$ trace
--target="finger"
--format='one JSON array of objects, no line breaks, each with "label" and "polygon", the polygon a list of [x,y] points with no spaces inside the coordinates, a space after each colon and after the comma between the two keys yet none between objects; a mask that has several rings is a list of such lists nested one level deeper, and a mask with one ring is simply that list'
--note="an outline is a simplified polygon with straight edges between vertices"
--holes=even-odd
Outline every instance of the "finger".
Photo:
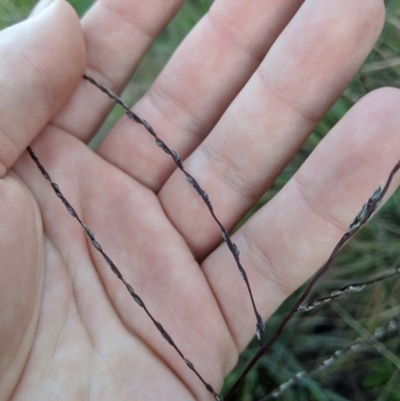
[{"label": "finger", "polygon": [[25,149],[57,112],[64,106],[80,79],[84,69],[85,59],[84,45],[78,18],[69,4],[61,0],[57,0],[39,14],[24,22],[0,32],[0,86],[2,90],[0,101],[0,178],[4,176],[6,172],[14,163]]},{"label": "finger", "polygon": [[[304,0],[274,0],[266,2],[262,0],[235,0],[217,0],[206,15],[182,44],[147,94],[135,106],[133,110],[151,122],[164,140],[177,150],[182,158],[188,156],[209,132],[257,67],[276,38]],[[123,118],[110,133],[99,149],[99,154],[157,192],[175,168],[171,160],[162,156],[151,138],[145,135],[142,128],[135,126],[128,118]]]},{"label": "finger", "polygon": [[37,204],[19,178],[11,171],[6,173],[26,147],[42,129],[56,112],[63,106],[80,77],[83,70],[84,48],[78,19],[70,6],[62,0],[55,3],[27,21],[0,32],[0,85],[2,92],[0,99],[0,200],[0,303],[2,307],[0,313],[0,399],[9,399],[20,377],[31,349],[38,321],[43,271],[42,262],[42,225]]},{"label": "finger", "polygon": [[[385,182],[390,172],[399,159],[400,137],[400,117],[396,106],[400,100],[400,90],[384,89],[372,93],[359,102],[325,138],[280,193],[267,204],[233,236],[241,251],[241,259],[253,288],[257,304],[264,318],[270,316],[283,300],[299,286],[325,262],[361,207],[372,194],[378,185]],[[222,245],[203,262],[204,271],[240,349],[244,348],[254,333],[254,320],[250,303],[246,298],[246,289],[234,268],[231,256],[226,248]],[[400,182],[400,176],[396,175],[388,193],[392,194]]]},{"label": "finger", "polygon": [[[191,173],[210,196],[215,212],[227,229],[232,229],[239,219],[265,191],[299,148],[318,122],[344,89],[366,58],[378,36],[382,26],[384,13],[383,2],[379,0],[364,0],[325,2],[309,0],[303,6],[279,38],[258,70],[224,115],[212,133],[185,163],[186,169]],[[201,259],[221,241],[219,230],[212,218],[205,213],[205,208],[200,197],[195,197],[192,187],[182,185],[184,180],[179,172],[175,172],[160,192],[160,198],[164,208],[178,230],[182,233],[197,257]]]},{"label": "finger", "polygon": [[[98,0],[93,7],[82,20],[82,24],[88,55],[86,73],[105,85],[116,93],[120,93],[151,44],[176,13],[184,0]],[[63,130],[72,133],[83,141],[88,141],[96,131],[113,105],[106,97],[100,95],[97,89],[87,82],[82,80],[77,90],[65,109],[55,118],[54,123]]]}]

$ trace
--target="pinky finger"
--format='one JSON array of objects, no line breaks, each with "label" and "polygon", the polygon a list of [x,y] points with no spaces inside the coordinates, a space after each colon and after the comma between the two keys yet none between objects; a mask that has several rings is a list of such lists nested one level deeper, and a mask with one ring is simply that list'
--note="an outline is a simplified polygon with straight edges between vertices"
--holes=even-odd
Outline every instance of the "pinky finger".
[{"label": "pinky finger", "polygon": [[[288,295],[295,290],[324,264],[335,246],[353,221],[354,217],[379,184],[384,183],[400,158],[400,116],[397,109],[400,99],[400,91],[396,89],[381,89],[366,96],[347,114],[318,146],[296,174],[283,189],[232,237],[240,249],[242,262],[246,269],[262,318],[268,318]],[[240,350],[244,348],[253,336],[252,314],[248,304],[244,302],[243,286],[235,271],[227,266],[232,262],[225,246],[220,246],[204,261],[203,266],[206,275]],[[387,194],[391,195],[400,182],[400,175],[395,175]]]}]

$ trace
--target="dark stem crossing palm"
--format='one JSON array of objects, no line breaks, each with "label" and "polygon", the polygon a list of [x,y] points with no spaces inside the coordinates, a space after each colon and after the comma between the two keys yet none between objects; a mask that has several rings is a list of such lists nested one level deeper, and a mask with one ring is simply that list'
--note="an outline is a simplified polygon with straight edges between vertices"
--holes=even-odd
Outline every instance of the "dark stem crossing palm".
[{"label": "dark stem crossing palm", "polygon": [[[147,121],[141,118],[133,112],[129,108],[119,97],[90,77],[85,75],[85,79],[98,88],[116,103],[122,107],[129,118],[142,125],[154,137],[156,145],[166,153],[171,156],[177,166],[184,174],[187,180],[202,199],[221,231],[222,238],[226,243],[235,260],[239,272],[246,284],[256,319],[256,334],[260,344],[260,348],[231,388],[226,396],[225,401],[229,400],[238,386],[257,362],[272,346],[276,342],[285,326],[289,322],[296,312],[310,310],[317,306],[328,302],[350,292],[358,292],[366,286],[400,274],[400,267],[375,279],[345,286],[338,290],[334,291],[327,297],[317,299],[305,305],[303,303],[318,280],[328,271],[340,249],[346,244],[369,219],[377,209],[388,190],[394,176],[400,168],[400,160],[393,168],[383,188],[380,185],[364,205],[333,250],[328,260],[311,280],[288,314],[283,318],[276,331],[266,345],[263,344],[264,330],[264,323],[256,307],[247,275],[241,263],[239,249],[233,241],[215,213],[209,197],[194,177],[185,170],[183,163],[177,152],[169,147],[157,134]],[[32,149],[28,146],[28,152],[46,180],[48,180],[57,196],[61,199],[67,210],[79,223],[85,231],[92,244],[101,254],[113,272],[123,283],[134,300],[145,312],[166,341],[172,346],[181,357],[189,368],[194,372],[209,392],[213,395],[215,400],[222,401],[222,397],[203,378],[195,368],[192,362],[185,357],[166,330],[151,314],[143,301],[128,282],[124,278],[115,264],[103,250],[102,246],[97,241],[92,231],[82,221],[74,209],[61,192],[58,185],[52,181],[49,175]],[[299,375],[292,382],[300,380],[303,375]]]}]

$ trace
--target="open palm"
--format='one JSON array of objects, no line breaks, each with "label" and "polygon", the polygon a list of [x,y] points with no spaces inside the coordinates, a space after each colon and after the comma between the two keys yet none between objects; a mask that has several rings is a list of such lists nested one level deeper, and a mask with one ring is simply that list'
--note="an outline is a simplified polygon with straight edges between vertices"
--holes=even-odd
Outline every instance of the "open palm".
[{"label": "open palm", "polygon": [[[138,307],[52,191],[25,150],[29,143],[59,187],[123,274],[202,376],[219,392],[224,379],[255,332],[255,318],[246,288],[220,233],[200,197],[142,127],[124,117],[109,134],[95,154],[86,145],[111,108],[109,100],[81,77],[85,72],[116,92],[120,92],[152,41],[175,14],[183,0],[99,0],[80,23],[68,3],[58,0],[25,22],[0,33],[0,223],[0,400],[208,400],[213,398],[161,335],[143,311]],[[379,35],[384,15],[383,0],[338,0],[330,3],[317,0],[216,0],[210,11],[185,40],[147,94],[132,109],[150,122],[165,142],[178,151],[187,169],[208,193],[215,212],[229,231],[276,178],[357,71]],[[383,181],[398,158],[400,117],[396,109],[400,96],[396,89],[385,89],[370,94],[353,108],[322,142],[285,188],[234,235],[262,318],[269,317],[281,302],[322,264],[359,209],[378,184]]]}]

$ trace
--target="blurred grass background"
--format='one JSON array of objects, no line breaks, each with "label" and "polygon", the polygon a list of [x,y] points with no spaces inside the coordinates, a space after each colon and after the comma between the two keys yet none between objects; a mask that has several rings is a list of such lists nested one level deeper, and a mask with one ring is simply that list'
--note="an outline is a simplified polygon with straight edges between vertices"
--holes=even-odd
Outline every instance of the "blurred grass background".
[{"label": "blurred grass background", "polygon": [[[314,310],[310,313],[296,316],[269,354],[261,360],[247,377],[234,399],[245,401],[257,400],[300,371],[307,371],[337,350],[352,344],[361,334],[356,322],[372,333],[400,314],[400,279],[383,282],[354,295],[347,295],[336,302]],[[282,394],[278,400],[292,401],[313,400],[400,401],[400,340],[398,334],[381,341],[389,353],[383,353],[371,347],[349,355],[336,362],[328,369],[305,379]],[[271,188],[245,217],[244,221],[269,200],[282,188],[320,141],[357,100],[374,89],[385,86],[400,87],[400,0],[387,0],[386,24],[378,42],[362,68],[342,96],[338,100]],[[400,265],[400,195],[396,194],[346,248],[341,252],[332,269],[313,292],[312,298],[325,295],[334,290],[350,283],[378,276],[386,270]],[[148,52],[125,91],[124,97],[131,105],[142,96],[158,74],[180,42],[211,5],[212,0],[187,0],[175,19],[163,32]],[[25,18],[36,2],[32,0],[0,0],[0,30]],[[256,342],[252,342],[242,354],[237,368],[226,378],[225,389],[230,386],[258,348]],[[283,315],[294,302],[294,293],[267,322],[267,337],[275,330]],[[123,113],[116,107],[100,130],[99,134],[93,143],[94,147]],[[69,0],[81,16],[91,6],[92,0]],[[399,361],[396,368],[395,360]]]}]

